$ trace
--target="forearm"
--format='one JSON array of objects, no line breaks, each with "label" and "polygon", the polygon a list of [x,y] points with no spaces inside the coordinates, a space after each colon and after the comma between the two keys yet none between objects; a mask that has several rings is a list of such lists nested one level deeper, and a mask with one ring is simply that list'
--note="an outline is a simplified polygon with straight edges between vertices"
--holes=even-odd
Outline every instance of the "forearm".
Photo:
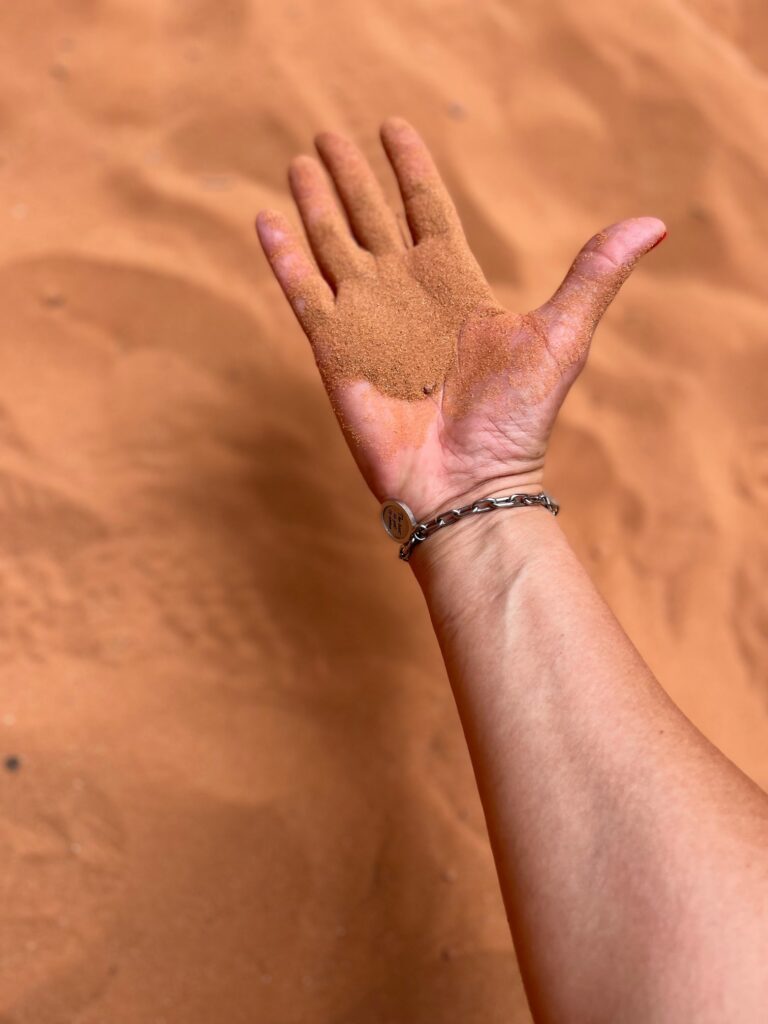
[{"label": "forearm", "polygon": [[539,509],[495,513],[435,534],[414,556],[413,567],[423,587],[445,659],[479,784],[503,892],[534,1011],[541,1021],[758,1020],[768,999],[764,965],[768,962],[768,887],[764,867],[768,833],[768,800],[702,737],[667,698],[580,567],[556,522]]}]

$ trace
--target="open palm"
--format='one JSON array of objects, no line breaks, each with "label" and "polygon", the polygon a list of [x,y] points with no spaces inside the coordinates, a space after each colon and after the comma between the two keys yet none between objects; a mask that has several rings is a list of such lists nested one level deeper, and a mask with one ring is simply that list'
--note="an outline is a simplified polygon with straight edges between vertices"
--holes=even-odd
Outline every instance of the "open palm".
[{"label": "open palm", "polygon": [[367,161],[351,141],[334,133],[322,133],[315,142],[341,202],[341,207],[318,160],[300,155],[290,165],[289,180],[315,260],[283,215],[263,210],[257,220],[258,233],[270,264],[311,343],[322,376],[355,459],[378,500],[395,497],[408,503],[419,519],[474,498],[516,489],[539,490],[548,439],[559,407],[585,361],[595,326],[639,257],[665,237],[664,223],[653,217],[631,218],[608,227],[586,243],[551,300],[526,315],[506,311],[497,301],[469,249],[453,205],[423,141],[406,121],[391,117],[381,127],[382,142],[398,180],[411,238],[391,210]]}]

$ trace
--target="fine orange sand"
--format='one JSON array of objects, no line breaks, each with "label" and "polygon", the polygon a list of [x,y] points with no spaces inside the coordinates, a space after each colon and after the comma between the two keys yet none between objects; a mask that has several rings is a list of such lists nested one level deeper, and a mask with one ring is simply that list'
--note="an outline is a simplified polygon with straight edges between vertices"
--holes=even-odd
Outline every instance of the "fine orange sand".
[{"label": "fine orange sand", "polygon": [[453,192],[471,242],[501,301],[523,311],[550,295],[577,249],[596,229],[625,216],[654,214],[666,220],[670,238],[639,267],[598,331],[589,368],[564,407],[551,454],[547,484],[563,505],[562,524],[643,654],[693,721],[763,786],[768,785],[768,482],[766,238],[768,20],[758,0],[420,1],[44,0],[3,4],[0,14],[0,658],[0,1020],[5,1024],[513,1024],[529,1021],[462,736],[421,596],[388,538],[337,430],[304,339],[265,264],[251,222],[264,205],[291,212],[284,166],[323,127],[348,131],[387,175],[376,132],[384,115],[403,114],[425,134]]}]

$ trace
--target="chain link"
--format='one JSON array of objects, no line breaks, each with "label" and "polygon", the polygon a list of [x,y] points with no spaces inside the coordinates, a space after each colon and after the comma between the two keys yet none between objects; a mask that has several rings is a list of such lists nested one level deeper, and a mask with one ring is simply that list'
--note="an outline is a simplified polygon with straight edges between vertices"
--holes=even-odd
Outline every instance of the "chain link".
[{"label": "chain link", "polygon": [[560,507],[548,494],[541,492],[537,494],[515,493],[506,496],[481,498],[461,507],[453,508],[441,513],[430,520],[417,524],[408,540],[400,548],[399,557],[405,561],[409,560],[414,548],[440,529],[454,524],[462,519],[500,509],[541,506],[555,516],[559,513]]}]

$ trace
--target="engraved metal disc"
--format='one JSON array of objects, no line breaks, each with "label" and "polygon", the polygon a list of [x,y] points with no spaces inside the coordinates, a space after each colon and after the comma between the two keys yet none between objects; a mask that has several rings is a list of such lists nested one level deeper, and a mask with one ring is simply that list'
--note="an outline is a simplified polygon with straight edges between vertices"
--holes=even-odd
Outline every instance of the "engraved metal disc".
[{"label": "engraved metal disc", "polygon": [[391,499],[383,503],[381,509],[381,519],[387,534],[394,540],[401,544],[406,543],[417,526],[417,522],[411,509],[403,502]]}]

